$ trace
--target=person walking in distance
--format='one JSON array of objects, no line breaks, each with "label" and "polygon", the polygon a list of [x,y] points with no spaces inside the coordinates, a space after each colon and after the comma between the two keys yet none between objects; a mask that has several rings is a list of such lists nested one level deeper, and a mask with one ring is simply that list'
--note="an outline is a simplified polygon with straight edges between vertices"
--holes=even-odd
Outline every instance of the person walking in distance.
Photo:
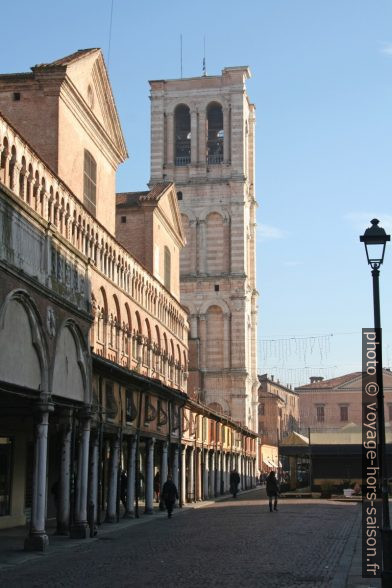
[{"label": "person walking in distance", "polygon": [[238,486],[240,482],[240,477],[238,473],[235,469],[233,469],[230,474],[230,491],[233,496],[233,498],[236,498],[238,490]]},{"label": "person walking in distance", "polygon": [[277,511],[277,501],[279,492],[279,488],[277,480],[275,476],[275,472],[271,471],[268,475],[266,481],[266,492],[269,499],[269,509],[272,513],[272,501],[274,497],[274,511]]},{"label": "person walking in distance", "polygon": [[173,509],[176,499],[178,499],[178,492],[176,487],[172,479],[171,474],[168,474],[167,480],[163,486],[161,495],[161,499],[165,504],[168,514],[168,518],[171,518]]}]

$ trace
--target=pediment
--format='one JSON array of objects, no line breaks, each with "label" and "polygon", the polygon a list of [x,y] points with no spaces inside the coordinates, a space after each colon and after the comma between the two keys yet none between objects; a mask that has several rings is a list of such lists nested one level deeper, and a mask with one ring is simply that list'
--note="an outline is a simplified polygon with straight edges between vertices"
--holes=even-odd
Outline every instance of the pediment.
[{"label": "pediment", "polygon": [[177,196],[175,186],[171,184],[159,200],[158,207],[159,210],[162,215],[174,234],[175,234],[183,247],[186,243],[186,240],[181,218],[180,209],[179,211]]},{"label": "pediment", "polygon": [[66,64],[66,72],[67,76],[87,106],[111,140],[119,154],[121,160],[127,159],[127,151],[112,91],[102,53],[100,49],[94,49],[89,52],[80,54],[78,58]]}]

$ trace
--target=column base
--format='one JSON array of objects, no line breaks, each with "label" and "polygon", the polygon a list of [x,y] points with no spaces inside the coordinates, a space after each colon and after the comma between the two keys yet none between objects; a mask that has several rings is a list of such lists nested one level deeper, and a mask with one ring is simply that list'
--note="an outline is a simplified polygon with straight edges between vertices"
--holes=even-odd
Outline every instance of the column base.
[{"label": "column base", "polygon": [[144,511],[144,514],[149,514],[149,515],[153,514],[154,510],[153,512],[153,508],[148,508],[146,507]]},{"label": "column base", "polygon": [[89,535],[89,528],[87,523],[84,523],[80,522],[82,523],[77,523],[72,526],[70,530],[70,537],[73,539],[83,539],[88,537]]},{"label": "column base", "polygon": [[45,532],[41,534],[32,534],[26,537],[24,544],[24,551],[38,551],[45,552],[49,544],[49,539]]},{"label": "column base", "polygon": [[136,518],[135,517],[135,512],[133,511],[126,511],[123,516],[123,518],[130,519]]},{"label": "column base", "polygon": [[117,521],[117,515],[115,514],[106,514],[106,516],[104,522],[106,523],[110,523],[110,524],[118,522]]}]

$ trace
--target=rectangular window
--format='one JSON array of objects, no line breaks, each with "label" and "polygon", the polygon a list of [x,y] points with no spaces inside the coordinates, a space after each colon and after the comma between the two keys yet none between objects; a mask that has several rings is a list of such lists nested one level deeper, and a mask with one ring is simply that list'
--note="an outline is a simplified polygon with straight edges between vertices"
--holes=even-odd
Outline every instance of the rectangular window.
[{"label": "rectangular window", "polygon": [[0,437],[0,516],[5,516],[10,514],[11,502],[11,491],[12,469],[12,455],[13,445],[12,440],[8,437]]},{"label": "rectangular window", "polygon": [[340,420],[345,422],[348,421],[348,406],[340,406]]},{"label": "rectangular window", "polygon": [[392,421],[392,404],[390,404],[389,403],[388,408],[389,421]]},{"label": "rectangular window", "polygon": [[84,204],[91,214],[96,215],[96,184],[97,168],[95,160],[89,152],[86,149],[84,152]]},{"label": "rectangular window", "polygon": [[259,406],[259,411],[258,411],[260,416],[264,416],[265,414],[265,407],[264,403],[260,403]]},{"label": "rectangular window", "polygon": [[127,219],[127,217],[125,216],[121,216],[121,222],[122,224],[126,223]]},{"label": "rectangular window", "polygon": [[317,422],[319,422],[323,423],[324,421],[325,415],[324,410],[324,406],[317,406],[316,409]]}]

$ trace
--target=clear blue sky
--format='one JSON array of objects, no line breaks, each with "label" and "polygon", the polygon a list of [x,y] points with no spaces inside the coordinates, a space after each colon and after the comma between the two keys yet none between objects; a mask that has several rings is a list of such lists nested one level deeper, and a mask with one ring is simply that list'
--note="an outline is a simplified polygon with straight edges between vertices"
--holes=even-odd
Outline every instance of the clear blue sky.
[{"label": "clear blue sky", "polygon": [[[392,230],[392,4],[384,0],[250,0],[246,3],[224,0],[189,2],[151,0],[147,2],[114,1],[109,69],[111,81],[130,156],[118,174],[118,191],[144,189],[149,177],[149,115],[148,80],[180,77],[179,45],[183,34],[183,77],[202,74],[203,39],[206,35],[207,73],[218,74],[224,66],[249,65],[254,75],[248,84],[249,95],[257,107],[256,187],[259,206],[258,271],[260,340],[334,334],[330,339],[308,343],[299,342],[294,353],[294,343],[260,343],[261,372],[271,371],[286,381],[306,383],[304,366],[311,366],[314,375],[337,375],[361,368],[360,328],[372,325],[371,278],[358,237],[375,215],[387,229]],[[34,64],[51,61],[83,47],[101,47],[108,61],[109,31],[111,0],[69,0],[64,3],[25,0],[17,3],[6,2],[1,9],[3,26],[0,41],[0,72],[28,71]],[[392,364],[392,244],[381,273],[382,317],[384,332],[384,364]]]}]

